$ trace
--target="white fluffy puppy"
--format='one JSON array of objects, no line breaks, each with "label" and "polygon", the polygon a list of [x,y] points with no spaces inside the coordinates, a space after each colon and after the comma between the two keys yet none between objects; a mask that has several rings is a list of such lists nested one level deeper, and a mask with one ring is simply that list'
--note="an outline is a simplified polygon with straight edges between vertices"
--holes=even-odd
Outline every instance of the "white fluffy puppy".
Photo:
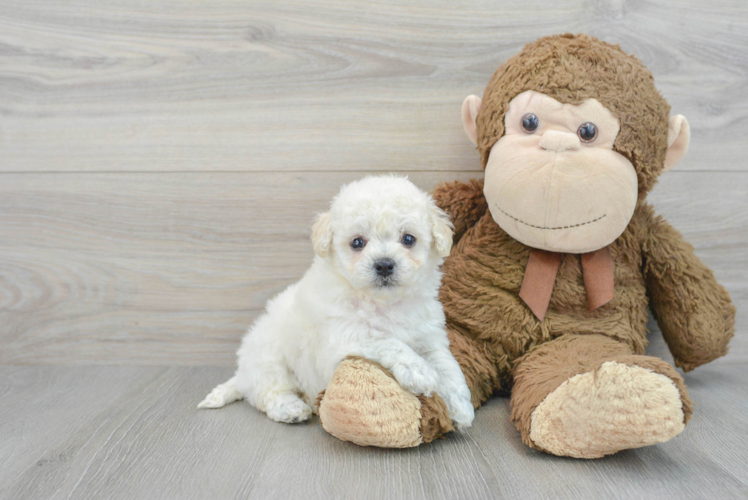
[{"label": "white fluffy puppy", "polygon": [[475,417],[464,375],[449,349],[443,310],[438,298],[441,276],[439,268],[452,246],[451,225],[445,213],[436,206],[432,198],[405,178],[393,176],[366,177],[344,186],[332,203],[329,212],[320,215],[312,229],[312,241],[316,256],[312,265],[300,282],[292,285],[268,303],[266,311],[247,332],[238,353],[238,368],[234,377],[214,389],[197,407],[216,409],[243,397],[275,421],[293,423],[305,421],[311,416],[317,395],[325,389],[341,361],[352,354],[378,363],[390,371],[402,387],[416,394],[438,393],[445,401],[450,415],[458,428],[468,427]]}]

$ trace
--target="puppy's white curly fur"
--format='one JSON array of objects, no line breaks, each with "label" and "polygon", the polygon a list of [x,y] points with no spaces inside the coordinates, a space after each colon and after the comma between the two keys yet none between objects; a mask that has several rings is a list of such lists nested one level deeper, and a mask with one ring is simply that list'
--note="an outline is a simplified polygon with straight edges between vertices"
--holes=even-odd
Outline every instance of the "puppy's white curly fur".
[{"label": "puppy's white curly fur", "polygon": [[[405,178],[394,176],[366,177],[345,186],[332,202],[330,210],[318,217],[311,234],[316,255],[312,266],[298,283],[292,285],[268,303],[266,311],[247,332],[238,353],[238,368],[234,377],[214,389],[197,407],[218,408],[243,398],[276,421],[294,423],[310,419],[317,394],[325,389],[341,361],[353,354],[379,363],[391,372],[400,385],[416,394],[439,394],[445,401],[451,418],[460,429],[471,425],[474,413],[464,375],[449,349],[443,310],[437,296],[442,276],[439,268],[450,250],[452,242],[451,225],[445,213],[436,206],[432,198]],[[393,268],[388,276],[376,269],[384,260]],[[359,237],[366,245],[357,250],[350,244]],[[415,245],[403,238],[406,233],[415,237]]]}]

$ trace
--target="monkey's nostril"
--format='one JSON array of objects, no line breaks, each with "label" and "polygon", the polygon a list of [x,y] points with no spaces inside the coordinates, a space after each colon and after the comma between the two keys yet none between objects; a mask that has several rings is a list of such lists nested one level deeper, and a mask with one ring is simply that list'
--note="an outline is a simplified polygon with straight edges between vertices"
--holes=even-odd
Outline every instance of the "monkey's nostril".
[{"label": "monkey's nostril", "polygon": [[378,275],[384,277],[391,275],[393,273],[395,265],[394,261],[391,259],[382,259],[375,262],[374,267]]}]

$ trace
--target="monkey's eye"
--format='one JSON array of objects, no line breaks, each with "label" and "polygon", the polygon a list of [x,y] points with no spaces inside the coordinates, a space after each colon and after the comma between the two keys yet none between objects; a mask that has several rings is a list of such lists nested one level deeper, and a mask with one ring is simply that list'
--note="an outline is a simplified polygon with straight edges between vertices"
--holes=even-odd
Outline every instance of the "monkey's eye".
[{"label": "monkey's eye", "polygon": [[535,114],[531,113],[526,113],[522,118],[521,122],[521,126],[524,132],[531,134],[536,131],[539,125],[539,119]]},{"label": "monkey's eye", "polygon": [[360,237],[356,237],[351,241],[350,245],[353,250],[360,250],[364,248],[366,244],[365,240],[364,239]]},{"label": "monkey's eye", "polygon": [[598,134],[598,130],[595,124],[591,122],[586,122],[579,127],[577,132],[578,136],[582,142],[588,143],[594,141]]},{"label": "monkey's eye", "polygon": [[402,243],[404,246],[409,248],[415,245],[416,241],[416,239],[413,235],[409,234],[405,234],[402,238]]}]

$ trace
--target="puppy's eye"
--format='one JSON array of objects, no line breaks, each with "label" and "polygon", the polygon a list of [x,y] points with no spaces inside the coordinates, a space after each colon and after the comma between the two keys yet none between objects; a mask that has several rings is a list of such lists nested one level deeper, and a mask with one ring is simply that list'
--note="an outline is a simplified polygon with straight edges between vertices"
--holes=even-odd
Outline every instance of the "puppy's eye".
[{"label": "puppy's eye", "polygon": [[521,126],[524,132],[531,134],[536,131],[539,125],[539,120],[537,116],[533,113],[527,113],[522,117],[521,122]]},{"label": "puppy's eye", "polygon": [[360,250],[364,248],[366,244],[366,243],[363,238],[357,237],[352,240],[350,244],[351,248],[355,250]]},{"label": "puppy's eye", "polygon": [[415,245],[416,241],[416,239],[413,235],[409,234],[405,234],[402,238],[402,243],[405,247],[409,247],[409,248]]},{"label": "puppy's eye", "polygon": [[591,142],[595,140],[598,134],[598,130],[595,124],[591,122],[586,122],[579,127],[577,133],[581,141],[587,143]]}]

